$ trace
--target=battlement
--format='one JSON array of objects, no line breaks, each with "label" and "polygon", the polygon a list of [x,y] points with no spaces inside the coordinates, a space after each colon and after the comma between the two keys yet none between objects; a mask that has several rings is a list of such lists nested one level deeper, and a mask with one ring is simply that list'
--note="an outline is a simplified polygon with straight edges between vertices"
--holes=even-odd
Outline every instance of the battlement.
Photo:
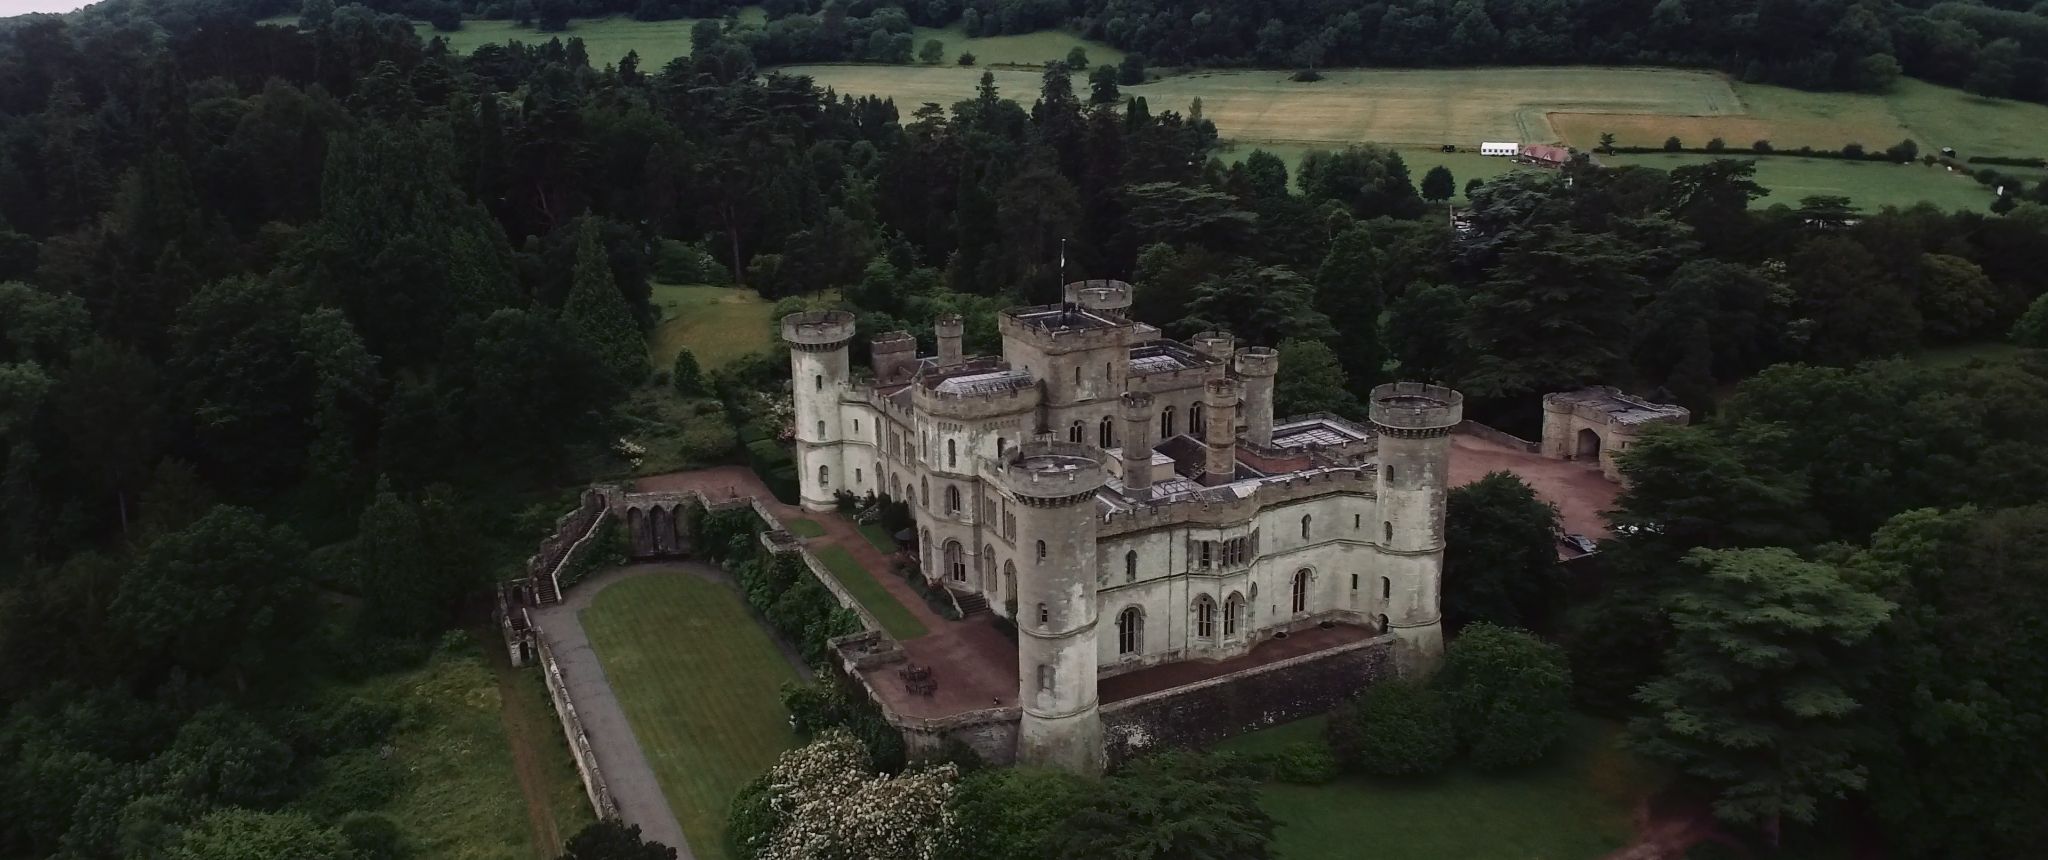
[{"label": "battlement", "polygon": [[917,345],[914,337],[910,332],[898,330],[879,334],[870,339],[871,352],[875,354],[896,354],[906,352],[914,353]]},{"label": "battlement", "polygon": [[1026,341],[1051,354],[1088,350],[1125,345],[1130,339],[1135,325],[1131,321],[1112,311],[1085,309],[1073,303],[1014,308],[1004,311],[998,321],[1002,336]]},{"label": "battlement", "polygon": [[913,387],[912,399],[916,409],[931,416],[959,420],[975,420],[1036,409],[1040,401],[1040,391],[1030,373],[1012,368],[1000,359],[977,358],[940,371],[927,370]]},{"label": "battlement", "polygon": [[1462,393],[1448,387],[1412,382],[1397,382],[1379,385],[1372,390],[1369,402],[1369,417],[1376,430],[1384,435],[1405,435],[1446,433],[1462,420]]},{"label": "battlement", "polygon": [[1212,331],[1199,332],[1189,339],[1189,345],[1198,353],[1216,361],[1228,361],[1234,353],[1235,340],[1233,335],[1226,331]]},{"label": "battlement", "polygon": [[1256,377],[1269,377],[1278,374],[1279,355],[1276,350],[1266,347],[1246,347],[1236,351],[1236,365],[1239,376]]},{"label": "battlement", "polygon": [[1097,279],[1067,283],[1064,288],[1064,301],[1089,310],[1109,311],[1122,315],[1133,305],[1134,287],[1127,282],[1109,279]]},{"label": "battlement", "polygon": [[1004,485],[1014,494],[1027,501],[1035,500],[1045,503],[1072,503],[1090,499],[1106,480],[1106,455],[1101,449],[1082,444],[1053,441],[1034,441],[1021,444],[1004,464]]},{"label": "battlement", "polygon": [[1115,508],[1103,513],[1099,532],[1103,538],[1158,528],[1183,525],[1222,526],[1248,522],[1260,509],[1336,493],[1373,497],[1375,471],[1371,466],[1322,469],[1257,480],[1246,492],[1243,482],[1227,487],[1205,488],[1155,496],[1151,504]]},{"label": "battlement", "polygon": [[1119,397],[1120,410],[1123,417],[1130,420],[1152,420],[1152,410],[1155,400],[1152,394],[1141,391],[1127,391]]},{"label": "battlement", "polygon": [[784,317],[781,322],[782,338],[794,348],[803,351],[824,351],[841,347],[854,336],[855,318],[851,312],[834,310],[793,313]]}]

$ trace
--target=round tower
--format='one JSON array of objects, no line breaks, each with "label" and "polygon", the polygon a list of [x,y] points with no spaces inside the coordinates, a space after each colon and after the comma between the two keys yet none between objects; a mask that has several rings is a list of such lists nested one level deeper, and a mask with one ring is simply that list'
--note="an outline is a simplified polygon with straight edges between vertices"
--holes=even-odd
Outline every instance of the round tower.
[{"label": "round tower", "polygon": [[812,311],[787,315],[781,322],[782,338],[790,345],[796,446],[802,506],[812,511],[834,510],[834,491],[850,484],[843,462],[840,399],[849,378],[849,345],[855,330],[854,314],[843,311]]},{"label": "round tower", "polygon": [[957,314],[944,314],[935,319],[934,330],[937,346],[937,364],[941,367],[949,367],[960,364],[964,359],[963,341],[964,337],[964,327],[963,318]]},{"label": "round tower", "polygon": [[1226,377],[1207,379],[1204,390],[1204,402],[1207,414],[1203,437],[1205,454],[1203,475],[1201,481],[1204,485],[1213,486],[1230,483],[1235,480],[1237,471],[1236,448],[1237,433],[1236,422],[1242,387],[1238,380]]},{"label": "round tower", "polygon": [[1133,302],[1133,286],[1127,282],[1110,279],[1097,279],[1067,283],[1064,288],[1064,301],[1075,304],[1085,309],[1108,312],[1126,316]]},{"label": "round tower", "polygon": [[1228,362],[1232,355],[1235,343],[1233,335],[1226,331],[1212,331],[1199,332],[1190,338],[1189,345],[1198,353],[1216,361]]},{"label": "round tower", "polygon": [[1128,391],[1120,396],[1120,414],[1122,425],[1120,434],[1124,489],[1126,497],[1133,500],[1149,501],[1151,497],[1150,489],[1154,481],[1151,459],[1156,443],[1154,437],[1155,419],[1153,394],[1141,391]]},{"label": "round tower", "polygon": [[1247,347],[1236,351],[1236,367],[1243,386],[1241,412],[1246,427],[1245,437],[1248,442],[1260,447],[1271,446],[1274,423],[1274,393],[1279,357],[1276,350],[1265,347]]},{"label": "round tower", "polygon": [[1450,388],[1418,383],[1390,383],[1377,386],[1370,395],[1369,418],[1378,438],[1377,496],[1381,521],[1378,548],[1386,598],[1379,614],[1385,615],[1387,630],[1396,637],[1396,660],[1404,673],[1431,672],[1443,656],[1440,596],[1451,430],[1462,418],[1462,394]]},{"label": "round tower", "polygon": [[1018,619],[1019,700],[1022,712],[1018,744],[1018,762],[1092,774],[1102,770],[1103,738],[1097,700],[1096,492],[1105,482],[1105,455],[1099,448],[1063,442],[1033,442],[1020,445],[1004,463],[1003,488],[1019,502],[1017,517],[1021,569],[1017,581]]}]

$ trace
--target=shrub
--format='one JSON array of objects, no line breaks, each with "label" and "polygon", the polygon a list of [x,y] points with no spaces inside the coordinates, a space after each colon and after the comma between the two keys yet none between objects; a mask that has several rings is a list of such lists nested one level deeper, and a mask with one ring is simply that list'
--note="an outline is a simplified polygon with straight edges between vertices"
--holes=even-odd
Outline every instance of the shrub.
[{"label": "shrub", "polygon": [[1349,703],[1332,712],[1326,735],[1334,754],[1343,762],[1368,773],[1391,776],[1432,774],[1441,770],[1457,752],[1456,732],[1449,726],[1446,707],[1435,691],[1415,681],[1398,679],[1381,682],[1365,691],[1354,703]]},{"label": "shrub", "polygon": [[1682,143],[1677,136],[1672,136],[1667,138],[1663,145],[1663,150],[1675,152],[1682,149]]},{"label": "shrub", "polygon": [[962,52],[957,59],[957,64],[964,67],[975,65],[977,59],[975,55],[969,52]]},{"label": "shrub", "polygon": [[401,830],[389,817],[363,812],[351,812],[339,821],[338,830],[359,860],[401,860],[408,855]]},{"label": "shrub", "polygon": [[701,420],[693,422],[684,429],[678,445],[678,454],[686,461],[697,464],[709,464],[722,461],[729,457],[738,445],[733,428],[724,422],[715,420]]},{"label": "shrub", "polygon": [[1705,146],[1706,151],[1712,153],[1718,153],[1726,150],[1726,144],[1722,138],[1716,137],[1709,140]]},{"label": "shrub", "polygon": [[669,374],[669,381],[677,393],[686,397],[700,396],[706,392],[705,383],[699,363],[689,349],[685,348],[678,351]]},{"label": "shrub", "polygon": [[1320,741],[1303,741],[1256,757],[1257,761],[1250,763],[1253,768],[1269,779],[1280,782],[1303,785],[1323,784],[1335,779],[1339,772],[1338,761],[1328,744]]},{"label": "shrub", "polygon": [[1562,739],[1568,727],[1571,690],[1570,669],[1562,650],[1524,631],[1483,623],[1470,624],[1449,647],[1444,667],[1435,678],[1455,729],[1475,764],[1483,768],[1500,768],[1526,764],[1540,759]]},{"label": "shrub", "polygon": [[746,860],[753,860],[772,834],[780,828],[783,822],[783,815],[775,804],[767,771],[750,781],[736,793],[729,807],[727,819],[727,837],[734,856]]},{"label": "shrub", "polygon": [[1773,146],[1769,140],[1757,140],[1752,145],[1752,150],[1758,153],[1767,154],[1773,152]]},{"label": "shrub", "polygon": [[1861,144],[1852,142],[1844,145],[1840,152],[1841,157],[1849,159],[1861,159],[1865,157],[1865,149]]},{"label": "shrub", "polygon": [[659,244],[653,267],[654,278],[667,283],[680,284],[707,284],[720,285],[732,283],[731,273],[703,244],[683,242],[671,239],[662,239]]},{"label": "shrub", "polygon": [[1313,69],[1304,69],[1296,72],[1291,76],[1292,80],[1298,82],[1315,82],[1323,80],[1324,76],[1317,70]]},{"label": "shrub", "polygon": [[349,751],[320,761],[315,768],[313,788],[299,799],[298,806],[324,820],[331,820],[354,810],[381,808],[405,789],[408,778],[407,770],[394,759],[386,756],[379,750],[366,748]]}]

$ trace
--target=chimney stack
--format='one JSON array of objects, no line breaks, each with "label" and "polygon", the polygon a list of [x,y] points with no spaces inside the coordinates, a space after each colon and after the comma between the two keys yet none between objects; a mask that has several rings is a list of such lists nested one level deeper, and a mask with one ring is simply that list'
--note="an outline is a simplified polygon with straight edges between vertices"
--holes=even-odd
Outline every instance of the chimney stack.
[{"label": "chimney stack", "polygon": [[963,360],[963,350],[962,346],[963,330],[962,318],[956,314],[945,314],[937,318],[934,326],[938,349],[937,358],[939,367],[948,367],[960,364]]},{"label": "chimney stack", "polygon": [[1204,394],[1206,421],[1204,430],[1205,466],[1202,482],[1206,487],[1231,483],[1236,477],[1236,418],[1241,386],[1237,380],[1225,377],[1207,380]]},{"label": "chimney stack", "polygon": [[1139,391],[1125,392],[1120,398],[1123,477],[1126,497],[1135,500],[1149,500],[1154,479],[1151,460],[1155,445],[1153,415],[1154,398],[1151,394]]},{"label": "chimney stack", "polygon": [[1274,422],[1274,389],[1279,357],[1276,350],[1264,347],[1248,347],[1236,351],[1237,372],[1243,384],[1243,410],[1246,426],[1245,437],[1247,442],[1260,447],[1271,447]]}]

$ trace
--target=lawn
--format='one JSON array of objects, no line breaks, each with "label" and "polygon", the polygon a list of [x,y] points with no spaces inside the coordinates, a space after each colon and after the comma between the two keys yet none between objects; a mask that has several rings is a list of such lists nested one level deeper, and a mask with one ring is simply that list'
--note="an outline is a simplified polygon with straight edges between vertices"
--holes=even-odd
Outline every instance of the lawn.
[{"label": "lawn", "polygon": [[803,538],[810,538],[823,536],[825,532],[824,526],[814,520],[803,518],[793,518],[784,523],[786,530],[793,535]]},{"label": "lawn", "polygon": [[779,687],[799,676],[733,588],[690,573],[652,573],[618,582],[597,595],[581,616],[590,640],[697,858],[726,859],[724,821],[732,795],[796,742],[780,702]]},{"label": "lawn", "polygon": [[[437,32],[424,21],[414,21],[415,31],[423,41],[440,35],[455,53],[468,54],[483,45],[518,41],[530,44],[543,44],[553,39],[583,38],[592,66],[616,65],[629,51],[637,51],[642,72],[657,72],[673,58],[689,56],[691,32],[697,19],[680,19],[664,21],[638,21],[622,15],[608,18],[573,19],[567,32],[549,33],[508,20],[464,20],[462,29],[447,33]],[[740,20],[757,25],[766,21],[766,15],[760,6],[750,6],[740,9]]]},{"label": "lawn", "polygon": [[[1991,191],[1973,179],[1919,163],[1904,164],[1787,157],[1756,158],[1756,181],[1771,192],[1751,205],[1761,207],[1782,203],[1797,207],[1801,198],[1817,195],[1844,195],[1860,208],[1870,212],[1887,205],[1908,206],[1924,201],[1945,209],[1986,210],[1993,199]],[[1655,154],[1600,156],[1602,163],[1612,166],[1641,165],[1666,170],[1685,164],[1701,163],[1714,157],[1702,154]],[[1738,152],[1731,157],[1744,157]]]},{"label": "lawn", "polygon": [[924,636],[928,631],[924,624],[899,601],[843,548],[835,546],[824,546],[814,550],[815,555],[833,575],[882,625],[888,634],[899,642]]},{"label": "lawn", "polygon": [[775,347],[776,338],[771,321],[774,305],[749,289],[695,285],[656,284],[652,287],[652,301],[661,316],[650,342],[650,358],[657,369],[669,369],[678,351],[687,346],[695,356],[701,368],[709,372],[745,355]]},{"label": "lawn", "polygon": [[957,23],[944,28],[917,27],[913,29],[914,49],[919,51],[929,39],[940,39],[945,49],[943,65],[954,66],[962,52],[974,54],[978,65],[1040,65],[1053,60],[1064,60],[1073,47],[1084,47],[1091,65],[1120,64],[1125,53],[1104,43],[1088,40],[1067,31],[1050,30],[1024,34],[971,38],[964,35],[964,31]]},{"label": "lawn", "polygon": [[[1274,854],[1282,860],[1319,860],[1371,856],[1417,860],[1485,858],[1492,860],[1592,860],[1626,845],[1633,836],[1633,805],[1656,785],[1654,771],[1627,756],[1618,746],[1615,727],[1588,719],[1580,723],[1570,744],[1538,767],[1506,774],[1481,774],[1459,769],[1435,778],[1418,780],[1346,778],[1321,786],[1270,784],[1262,789],[1261,804],[1280,824]],[[1323,720],[1318,717],[1246,735],[1222,745],[1224,749],[1254,752],[1319,737]]]},{"label": "lawn", "polygon": [[886,555],[894,554],[898,548],[893,537],[887,529],[878,523],[859,524],[858,529],[864,538],[879,551]]},{"label": "lawn", "polygon": [[[529,860],[555,857],[561,846],[540,844],[538,819],[547,819],[564,839],[595,819],[536,673],[522,672],[524,682],[506,685],[523,700],[510,703],[475,639],[464,639],[459,646],[444,650],[419,669],[372,679],[340,692],[398,706],[403,714],[398,730],[388,739],[389,755],[409,776],[401,790],[378,812],[394,820],[417,856],[477,860]],[[530,812],[511,744],[524,741],[533,758],[527,777],[536,780],[545,799]],[[519,726],[525,736],[511,739],[507,726]]]}]

